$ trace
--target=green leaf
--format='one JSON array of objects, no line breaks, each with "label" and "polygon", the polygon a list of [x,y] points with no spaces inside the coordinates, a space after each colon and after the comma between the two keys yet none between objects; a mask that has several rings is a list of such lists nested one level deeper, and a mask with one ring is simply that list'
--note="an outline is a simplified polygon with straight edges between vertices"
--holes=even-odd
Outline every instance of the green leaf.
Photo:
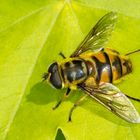
[{"label": "green leaf", "polygon": [[[66,139],[82,140],[98,139],[102,140],[111,139],[126,139],[130,140],[135,139],[140,139],[140,132],[139,134],[140,125],[128,123],[114,115],[99,104],[88,97],[74,112],[72,118],[72,123],[68,123],[68,114],[70,109],[78,98],[84,94],[80,91],[73,91],[68,99],[61,104],[59,108],[53,111],[52,108],[63,95],[66,90],[57,90],[51,87],[49,84],[41,82],[41,77],[51,63],[55,61],[60,61],[63,59],[58,55],[61,50],[67,57],[71,54],[93,26],[106,13],[112,11],[118,12],[118,23],[107,47],[115,49],[123,54],[139,49],[140,44],[139,40],[140,30],[140,2],[136,0],[132,1],[111,0],[109,2],[105,0],[100,1],[96,0],[61,1],[57,0],[53,1],[33,0],[28,1],[22,0],[1,0],[0,9],[0,62],[0,140],[11,140],[15,139],[24,140],[34,140],[55,139],[58,129],[61,129]],[[140,75],[139,73],[140,69],[139,65],[140,55],[138,53],[130,56],[133,64],[133,72],[122,80],[117,86],[123,92],[134,97],[140,98],[139,84]],[[133,102],[139,112],[140,112],[140,103]]]}]

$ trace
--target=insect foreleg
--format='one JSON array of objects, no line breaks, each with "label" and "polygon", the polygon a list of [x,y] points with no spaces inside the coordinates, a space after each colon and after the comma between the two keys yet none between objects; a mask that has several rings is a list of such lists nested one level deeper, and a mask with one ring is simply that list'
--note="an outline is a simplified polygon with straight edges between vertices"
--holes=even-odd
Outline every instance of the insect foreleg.
[{"label": "insect foreleg", "polygon": [[72,114],[75,108],[88,96],[87,94],[83,96],[75,102],[69,113],[69,116],[68,121],[71,122],[72,121],[71,117],[72,119]]},{"label": "insect foreleg", "polygon": [[64,95],[60,100],[59,102],[58,100],[58,102],[53,108],[54,111],[58,106],[59,108],[59,106],[62,102],[63,101],[64,101],[67,96],[68,98],[69,92],[70,94],[71,89],[68,88],[66,93]]},{"label": "insect foreleg", "polygon": [[64,54],[61,52],[59,54],[64,60],[66,58]]}]

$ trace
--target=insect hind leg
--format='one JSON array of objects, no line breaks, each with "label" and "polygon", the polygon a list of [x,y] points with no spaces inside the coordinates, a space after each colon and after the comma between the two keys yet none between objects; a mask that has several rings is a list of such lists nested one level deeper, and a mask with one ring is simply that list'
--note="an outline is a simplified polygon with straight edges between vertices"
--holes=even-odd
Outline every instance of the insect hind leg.
[{"label": "insect hind leg", "polygon": [[140,52],[140,49],[137,49],[137,50],[130,52],[124,55],[126,55],[127,56],[135,53]]},{"label": "insect hind leg", "polygon": [[128,98],[138,102],[140,102],[140,99],[132,97],[126,94],[125,94]]}]

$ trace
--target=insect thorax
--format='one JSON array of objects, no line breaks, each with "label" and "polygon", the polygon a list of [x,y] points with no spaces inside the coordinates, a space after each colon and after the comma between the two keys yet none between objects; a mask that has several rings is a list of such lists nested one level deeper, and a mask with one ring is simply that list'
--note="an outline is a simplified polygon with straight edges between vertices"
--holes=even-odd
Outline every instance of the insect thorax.
[{"label": "insect thorax", "polygon": [[71,60],[66,62],[61,65],[61,74],[65,84],[75,84],[75,85],[80,83],[84,81],[87,77],[88,73],[88,69],[85,61],[79,58],[74,58]]}]

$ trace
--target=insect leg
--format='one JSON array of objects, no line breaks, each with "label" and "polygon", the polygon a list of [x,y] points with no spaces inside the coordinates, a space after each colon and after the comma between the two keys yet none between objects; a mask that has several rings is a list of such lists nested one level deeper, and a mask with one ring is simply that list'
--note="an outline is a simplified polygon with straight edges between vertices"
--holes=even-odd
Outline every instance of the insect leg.
[{"label": "insect leg", "polygon": [[125,55],[127,56],[135,53],[140,52],[140,49],[133,51],[126,54]]},{"label": "insect leg", "polygon": [[64,60],[66,58],[64,54],[61,52],[59,54]]},{"label": "insect leg", "polygon": [[140,102],[140,99],[136,98],[130,96],[125,94],[128,98],[136,101]]},{"label": "insect leg", "polygon": [[75,108],[88,96],[87,94],[83,96],[75,102],[69,113],[69,117],[68,120],[69,122],[72,121],[71,117],[72,119],[72,114]]},{"label": "insect leg", "polygon": [[54,111],[58,106],[59,108],[59,106],[62,102],[63,101],[64,101],[67,96],[68,98],[69,92],[70,94],[71,89],[68,88],[67,91],[61,99],[59,102],[58,100],[58,102],[53,108]]}]

